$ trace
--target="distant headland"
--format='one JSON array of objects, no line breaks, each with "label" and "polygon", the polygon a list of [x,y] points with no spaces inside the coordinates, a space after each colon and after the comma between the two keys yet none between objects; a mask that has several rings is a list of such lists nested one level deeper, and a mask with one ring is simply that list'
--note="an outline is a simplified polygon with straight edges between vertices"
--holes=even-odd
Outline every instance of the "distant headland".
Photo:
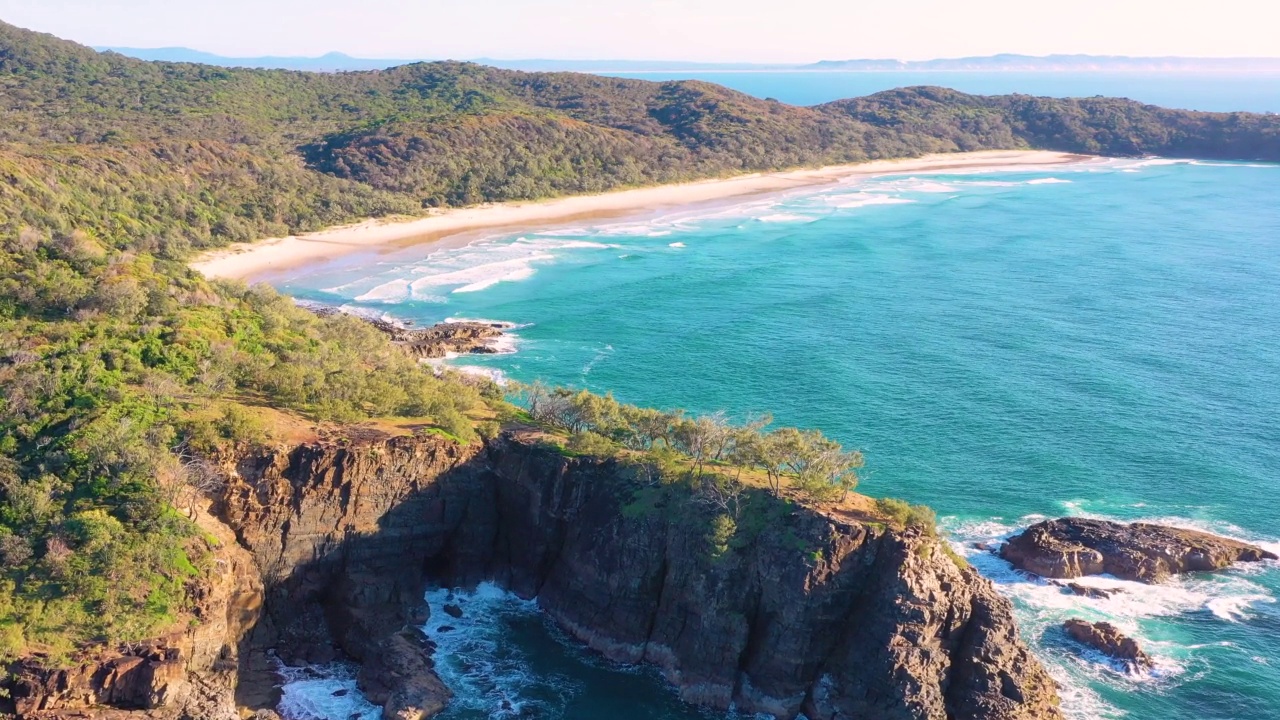
[{"label": "distant headland", "polygon": [[[997,55],[911,61],[892,59],[861,59],[827,60],[807,64],[733,63],[604,59],[596,60],[522,59],[509,60],[486,58],[469,59],[477,63],[505,69],[535,72],[638,73],[685,72],[1060,72],[1083,73],[1220,73],[1233,74],[1256,73],[1280,73],[1280,58],[1247,58],[1145,57],[1062,54],[1039,56],[1016,54]],[[108,51],[143,60],[198,63],[218,66],[327,72],[375,70],[444,58],[361,58],[334,51],[318,57],[286,56],[229,57],[183,47],[150,48],[96,47],[101,51]]]}]

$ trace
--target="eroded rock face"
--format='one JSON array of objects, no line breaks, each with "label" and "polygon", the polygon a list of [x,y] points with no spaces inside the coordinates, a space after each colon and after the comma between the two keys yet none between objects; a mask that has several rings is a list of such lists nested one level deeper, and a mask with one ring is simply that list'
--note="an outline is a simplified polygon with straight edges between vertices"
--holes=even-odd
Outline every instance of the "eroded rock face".
[{"label": "eroded rock face", "polygon": [[1103,622],[1093,623],[1079,619],[1068,619],[1063,626],[1068,635],[1077,642],[1095,649],[1112,658],[1122,661],[1131,672],[1150,669],[1153,665],[1151,658],[1144,652],[1136,641],[1126,636],[1109,623]]},{"label": "eroded rock face", "polygon": [[[270,674],[271,666],[261,660],[268,648],[289,664],[306,664],[343,654],[364,664],[360,685],[389,718],[417,720],[440,711],[450,694],[433,672],[428,646],[414,640],[429,614],[424,599],[427,557],[439,552],[455,520],[444,522],[445,508],[464,507],[463,484],[439,481],[444,477],[463,478],[482,448],[461,446],[432,434],[419,437],[365,437],[356,442],[315,444],[243,459],[236,467],[216,509],[254,557],[268,586],[265,614],[254,631],[246,658],[259,674]],[[269,694],[250,697],[242,693],[240,703],[253,707],[276,702]]]},{"label": "eroded rock face", "polygon": [[1019,569],[1049,578],[1069,579],[1090,575],[1108,574],[1123,579],[1151,583],[1160,582],[1172,574],[1223,569],[1235,563],[1277,559],[1276,555],[1256,546],[1198,531],[1141,523],[1128,524],[1081,518],[1065,518],[1038,523],[1007,542],[1001,549],[1001,556]]},{"label": "eroded rock face", "polygon": [[[527,598],[532,596],[569,633],[612,659],[656,664],[690,702],[789,719],[802,712],[813,720],[1026,720],[1059,718],[1055,685],[1018,637],[1009,603],[971,569],[953,564],[932,538],[841,521],[798,506],[781,507],[769,524],[726,554],[711,551],[704,522],[659,507],[640,513],[631,506],[640,487],[633,469],[612,461],[573,459],[514,435],[467,448],[430,435],[311,445],[241,459],[215,508],[266,581],[265,606],[250,641],[239,655],[240,678],[271,669],[262,651],[272,647],[288,662],[343,654],[362,663],[359,685],[392,719],[419,720],[439,712],[450,696],[433,670],[432,648],[418,630],[428,616],[422,594],[429,577],[462,587],[490,579]],[[242,705],[270,707],[268,694],[249,702],[242,692]]]},{"label": "eroded rock face", "polygon": [[7,678],[0,674],[0,687],[8,691],[8,699],[0,697],[0,718],[7,710],[22,718],[49,720],[139,718],[221,720],[239,720],[234,695],[239,644],[246,632],[257,622],[263,599],[263,585],[251,557],[236,543],[233,533],[198,508],[187,510],[214,540],[211,545],[216,571],[188,589],[193,602],[191,628],[155,640],[124,648],[105,650],[59,667],[51,667],[45,658],[31,657],[8,665]]},{"label": "eroded rock face", "polygon": [[1009,603],[971,569],[957,567],[930,538],[845,523],[804,508],[794,507],[736,551],[717,557],[708,546],[705,523],[684,521],[663,507],[641,513],[623,510],[633,498],[624,479],[630,470],[616,463],[567,458],[508,438],[490,447],[488,468],[476,481],[482,499],[472,502],[448,549],[435,558],[435,564],[460,585],[491,578],[525,597],[533,597],[568,632],[611,659],[659,665],[687,702],[793,719],[800,711],[813,720],[844,718],[1058,718],[1055,685],[1017,636]]}]

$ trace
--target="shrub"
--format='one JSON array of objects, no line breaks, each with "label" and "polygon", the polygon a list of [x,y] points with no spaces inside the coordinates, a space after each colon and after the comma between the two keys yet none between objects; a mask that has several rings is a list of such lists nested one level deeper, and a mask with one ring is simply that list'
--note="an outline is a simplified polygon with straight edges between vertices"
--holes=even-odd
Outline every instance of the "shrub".
[{"label": "shrub", "polygon": [[619,450],[618,446],[610,440],[594,432],[585,431],[572,434],[566,443],[566,449],[575,454],[580,455],[608,458],[616,455]]},{"label": "shrub", "polygon": [[901,528],[916,528],[930,535],[936,535],[936,514],[932,508],[924,505],[911,505],[905,501],[891,498],[881,498],[876,501],[877,511],[893,524]]}]

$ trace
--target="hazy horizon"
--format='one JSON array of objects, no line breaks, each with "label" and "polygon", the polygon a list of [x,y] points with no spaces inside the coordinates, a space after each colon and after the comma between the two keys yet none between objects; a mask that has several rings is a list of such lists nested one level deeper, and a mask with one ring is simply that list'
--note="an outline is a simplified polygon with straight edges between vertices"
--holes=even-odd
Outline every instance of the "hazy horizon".
[{"label": "hazy horizon", "polygon": [[219,4],[179,0],[0,0],[0,20],[89,45],[143,49],[187,48],[231,58],[278,57],[316,57],[336,52],[357,58],[435,58],[521,60],[651,61],[697,63],[795,64],[856,59],[936,60],[1001,55],[1076,55],[1213,59],[1278,57],[1280,48],[1271,30],[1280,19],[1280,11],[1259,0],[1221,0],[1210,10],[1200,1],[1080,0],[1066,12],[1030,11],[1017,0],[977,0],[962,4],[931,0],[864,6],[814,0],[780,7],[765,0],[705,0],[694,10],[671,0],[640,0],[618,8],[579,0],[550,0],[533,7],[515,0],[476,0],[467,4],[397,0],[368,0],[357,9],[339,0],[225,0]]}]

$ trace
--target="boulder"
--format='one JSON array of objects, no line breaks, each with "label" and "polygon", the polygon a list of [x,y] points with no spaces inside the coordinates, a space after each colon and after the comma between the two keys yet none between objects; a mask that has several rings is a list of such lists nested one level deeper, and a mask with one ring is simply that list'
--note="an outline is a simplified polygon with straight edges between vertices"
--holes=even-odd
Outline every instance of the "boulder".
[{"label": "boulder", "polygon": [[451,693],[434,672],[425,638],[417,628],[407,627],[384,641],[380,652],[365,660],[359,674],[359,684],[369,701],[383,706],[384,717],[390,720],[423,720],[441,712],[451,698]]},{"label": "boulder", "polygon": [[1103,622],[1092,623],[1084,620],[1072,618],[1066,621],[1063,626],[1064,631],[1075,641],[1097,650],[1110,657],[1124,663],[1130,672],[1150,669],[1153,665],[1151,658],[1144,652],[1136,641],[1126,636],[1109,623]]},{"label": "boulder", "polygon": [[1123,579],[1149,583],[1160,582],[1173,574],[1224,569],[1237,562],[1253,562],[1278,558],[1275,554],[1247,543],[1198,531],[1143,523],[1128,524],[1083,518],[1064,518],[1040,522],[1011,539],[1001,548],[1000,555],[1019,569],[1048,578],[1068,579],[1090,575],[1108,574]]}]

